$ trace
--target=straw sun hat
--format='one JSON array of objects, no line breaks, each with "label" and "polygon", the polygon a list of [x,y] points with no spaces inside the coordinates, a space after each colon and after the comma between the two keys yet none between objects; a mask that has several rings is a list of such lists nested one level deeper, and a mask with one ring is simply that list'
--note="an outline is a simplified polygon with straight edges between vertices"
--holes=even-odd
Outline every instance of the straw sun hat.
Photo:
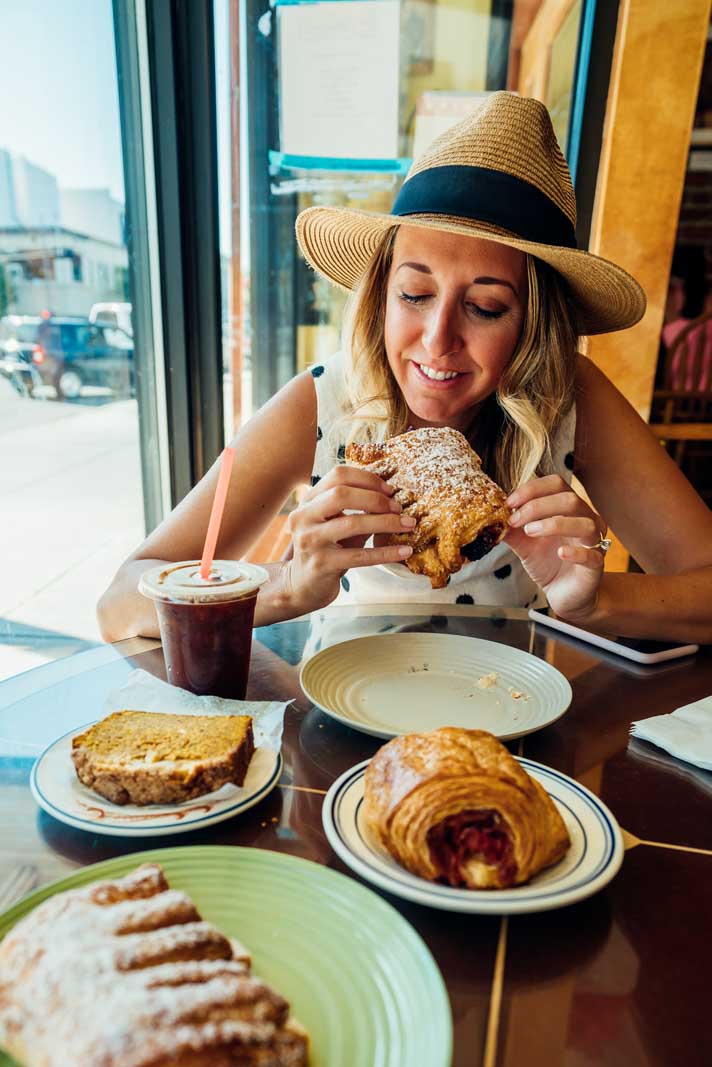
[{"label": "straw sun hat", "polygon": [[403,224],[484,238],[528,252],[554,267],[566,280],[578,309],[581,333],[593,334],[619,330],[635,324],[645,312],[646,298],[640,285],[623,268],[575,247],[576,204],[569,171],[556,140],[548,112],[539,101],[499,91],[487,98],[479,109],[443,133],[412,166],[389,215],[344,208],[313,207],[301,212],[296,221],[297,240],[306,259],[319,273],[343,288],[352,289],[365,271],[382,235],[390,226]]}]

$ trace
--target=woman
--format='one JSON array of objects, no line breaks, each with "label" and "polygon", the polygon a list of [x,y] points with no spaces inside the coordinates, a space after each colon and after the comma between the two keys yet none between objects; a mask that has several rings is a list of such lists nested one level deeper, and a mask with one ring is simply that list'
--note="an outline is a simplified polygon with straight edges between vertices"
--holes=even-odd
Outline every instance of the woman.
[{"label": "woman", "polygon": [[[570,178],[544,106],[535,101],[497,92],[476,113],[442,135],[414,165],[389,216],[342,209],[310,208],[298,218],[297,237],[307,260],[330,280],[355,291],[342,355],[291,380],[235,437],[236,456],[218,555],[240,559],[298,485],[312,483],[291,517],[292,558],[269,566],[271,579],[258,598],[257,626],[319,609],[337,598],[527,604],[544,595],[558,615],[584,626],[629,636],[712,641],[712,515],[618,391],[576,348],[578,335],[623,329],[641,318],[646,300],[636,281],[615,265],[575,249],[575,203]],[[448,425],[466,433],[489,473],[505,488],[514,511],[506,541],[482,559],[466,564],[445,590],[430,590],[427,580],[398,565],[410,549],[379,544],[379,535],[406,530],[414,521],[401,515],[391,487],[374,475],[343,464],[344,446],[351,438],[384,437],[425,425]],[[217,476],[216,466],[122,566],[98,607],[105,639],[158,634],[153,604],[136,593],[139,574],[156,561],[199,558]],[[602,574],[609,522],[646,574]],[[593,504],[576,495],[569,484],[573,469]]]}]

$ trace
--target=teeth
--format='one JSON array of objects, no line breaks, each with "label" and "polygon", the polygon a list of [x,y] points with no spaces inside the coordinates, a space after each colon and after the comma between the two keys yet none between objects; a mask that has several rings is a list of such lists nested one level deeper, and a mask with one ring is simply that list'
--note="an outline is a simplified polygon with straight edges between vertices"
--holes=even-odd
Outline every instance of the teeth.
[{"label": "teeth", "polygon": [[457,376],[459,372],[450,372],[436,371],[424,365],[418,365],[420,370],[428,377],[434,380],[439,380],[439,381],[452,379]]}]

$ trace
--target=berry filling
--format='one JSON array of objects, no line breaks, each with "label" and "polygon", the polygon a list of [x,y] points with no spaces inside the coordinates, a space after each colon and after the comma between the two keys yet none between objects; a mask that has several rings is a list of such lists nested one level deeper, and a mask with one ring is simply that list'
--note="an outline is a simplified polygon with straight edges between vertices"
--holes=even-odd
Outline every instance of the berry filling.
[{"label": "berry filling", "polygon": [[463,556],[468,560],[472,562],[477,561],[489,552],[499,540],[503,531],[502,525],[499,522],[482,529],[475,540],[464,546],[460,550]]},{"label": "berry filling", "polygon": [[454,887],[461,887],[467,885],[462,873],[462,867],[471,857],[476,857],[488,865],[497,867],[503,884],[512,884],[517,870],[512,854],[512,844],[504,822],[497,812],[483,809],[465,811],[447,818],[429,830],[427,838],[431,858],[439,873],[438,880]]}]

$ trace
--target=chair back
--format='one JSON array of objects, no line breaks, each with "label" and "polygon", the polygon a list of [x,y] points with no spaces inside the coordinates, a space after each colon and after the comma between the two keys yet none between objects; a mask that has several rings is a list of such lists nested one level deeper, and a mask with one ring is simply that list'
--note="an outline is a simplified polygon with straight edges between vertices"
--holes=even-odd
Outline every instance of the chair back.
[{"label": "chair back", "polygon": [[665,363],[665,389],[690,392],[712,390],[712,310],[689,322],[677,335],[669,346]]}]

